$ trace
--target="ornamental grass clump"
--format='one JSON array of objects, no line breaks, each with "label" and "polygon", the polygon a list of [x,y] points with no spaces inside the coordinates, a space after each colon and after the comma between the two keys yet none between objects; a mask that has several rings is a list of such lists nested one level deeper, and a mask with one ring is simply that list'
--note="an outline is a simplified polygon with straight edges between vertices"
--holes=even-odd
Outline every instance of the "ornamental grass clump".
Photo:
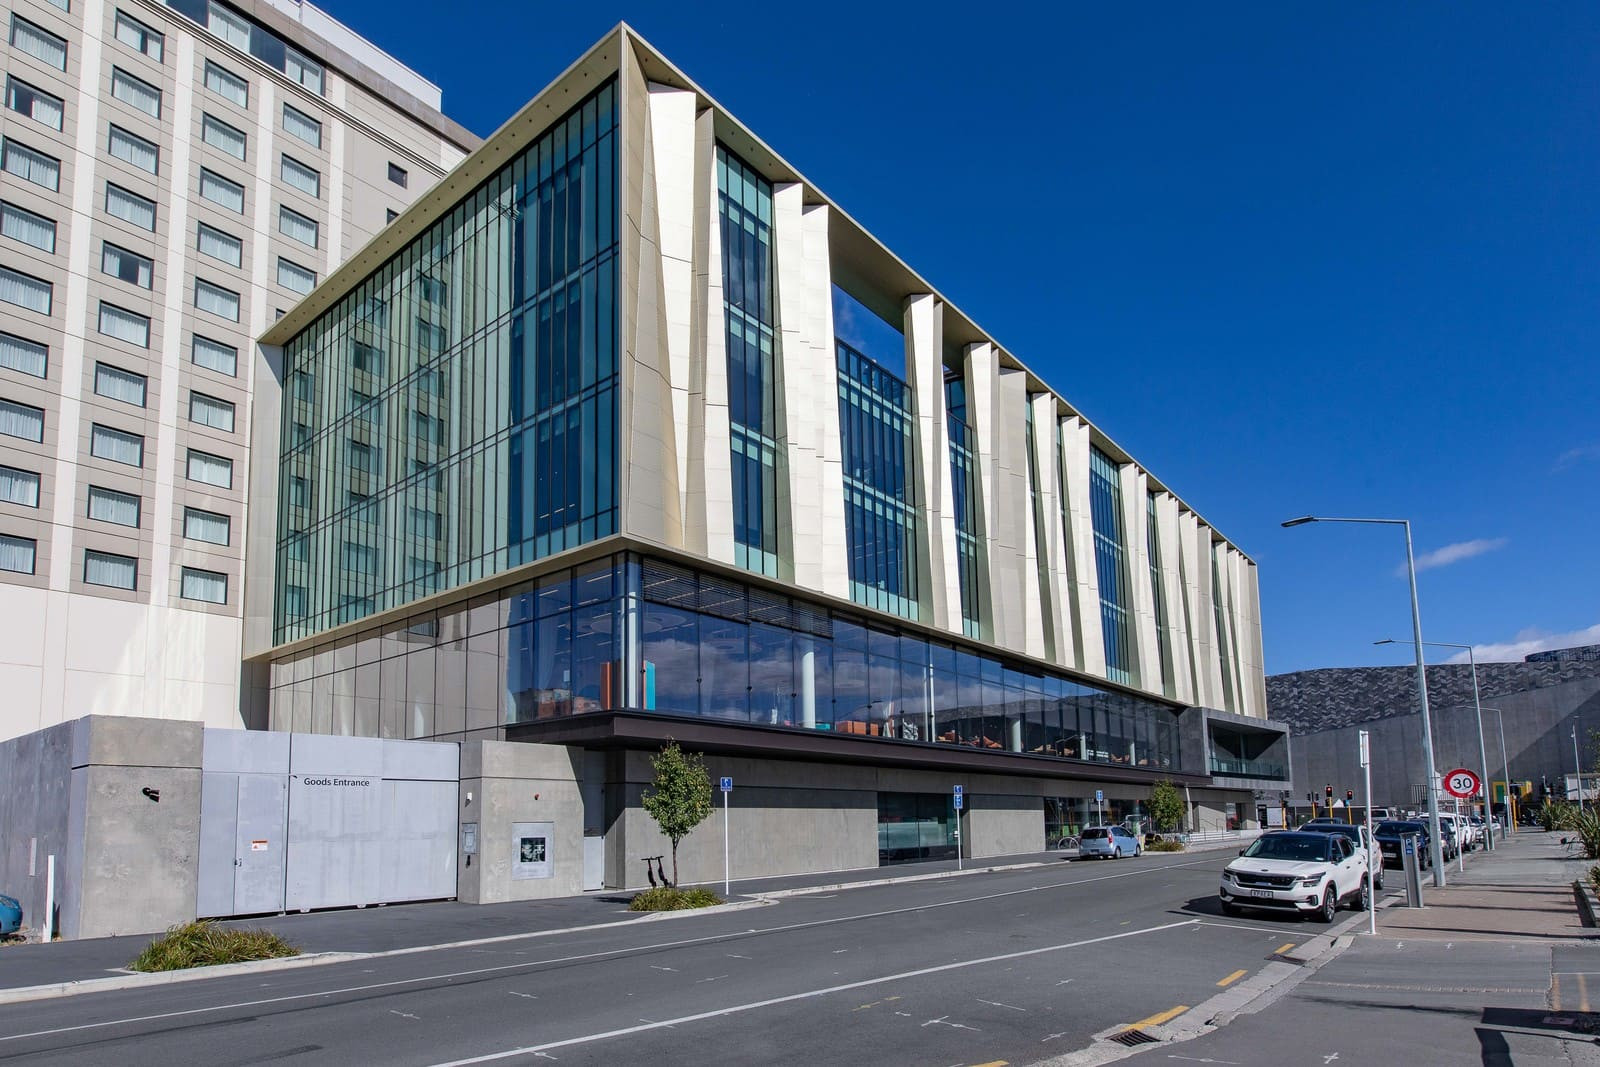
[{"label": "ornamental grass clump", "polygon": [[724,902],[710,890],[702,887],[683,889],[667,886],[662,886],[639,892],[628,905],[632,911],[669,911],[686,910],[714,906]]},{"label": "ornamental grass clump", "polygon": [[152,941],[129,966],[133,971],[156,972],[296,956],[301,951],[277,935],[263,929],[239,929],[220,927],[209,921],[194,921],[171,927],[166,933]]}]

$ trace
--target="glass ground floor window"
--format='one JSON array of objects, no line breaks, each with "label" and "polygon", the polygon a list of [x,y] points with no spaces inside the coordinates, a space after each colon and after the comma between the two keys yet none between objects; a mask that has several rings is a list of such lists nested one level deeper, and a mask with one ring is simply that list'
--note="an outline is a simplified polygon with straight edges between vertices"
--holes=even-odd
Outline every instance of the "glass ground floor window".
[{"label": "glass ground floor window", "polygon": [[955,814],[952,798],[943,794],[880,793],[878,797],[878,825],[879,865],[886,865],[924,860],[952,859],[956,857]]},{"label": "glass ground floor window", "polygon": [[1108,797],[1097,805],[1092,790],[1083,795],[1060,797],[1048,797],[1043,800],[1047,848],[1067,847],[1062,843],[1080,836],[1083,829],[1091,826],[1120,824],[1136,835],[1141,834],[1150,829],[1147,806],[1144,801],[1119,799]]}]

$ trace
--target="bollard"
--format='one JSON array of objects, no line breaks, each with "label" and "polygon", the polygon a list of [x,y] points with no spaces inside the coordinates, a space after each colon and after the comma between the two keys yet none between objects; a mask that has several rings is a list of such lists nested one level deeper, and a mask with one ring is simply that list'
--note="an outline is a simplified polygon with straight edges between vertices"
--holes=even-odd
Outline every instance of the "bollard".
[{"label": "bollard", "polygon": [[1423,908],[1422,893],[1420,842],[1420,834],[1406,834],[1401,836],[1403,871],[1407,895],[1406,904],[1408,908]]}]

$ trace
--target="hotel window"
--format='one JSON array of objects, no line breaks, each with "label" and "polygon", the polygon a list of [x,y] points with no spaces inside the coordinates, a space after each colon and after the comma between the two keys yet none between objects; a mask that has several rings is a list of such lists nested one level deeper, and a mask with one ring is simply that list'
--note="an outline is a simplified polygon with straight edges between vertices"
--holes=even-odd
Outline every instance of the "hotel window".
[{"label": "hotel window", "polygon": [[207,59],[204,70],[204,86],[219,96],[243,108],[248,108],[249,81]]},{"label": "hotel window", "polygon": [[204,21],[213,34],[242,51],[249,52],[253,27],[249,21],[217,3],[208,3],[206,11],[207,17]]},{"label": "hotel window", "polygon": [[36,540],[10,535],[0,535],[0,570],[18,573],[31,574],[35,573],[36,561]]},{"label": "hotel window", "polygon": [[152,288],[153,278],[153,260],[107,242],[103,242],[102,271],[106,274],[142,288],[148,289]]},{"label": "hotel window", "polygon": [[133,557],[92,550],[85,550],[83,581],[87,584],[92,584],[128,590],[136,590],[137,560]]},{"label": "hotel window", "polygon": [[403,188],[407,187],[408,179],[408,172],[391,161],[388,165],[388,180],[392,183],[397,185]]},{"label": "hotel window", "polygon": [[197,278],[195,282],[194,299],[194,306],[198,309],[235,322],[240,321],[240,297],[238,293],[223,288],[207,281]]},{"label": "hotel window", "polygon": [[142,468],[144,437],[97,424],[91,424],[91,456]]},{"label": "hotel window", "polygon": [[8,202],[0,201],[0,233],[9,238],[53,254],[56,248],[56,223],[52,220],[29,211]]},{"label": "hotel window", "polygon": [[37,508],[39,503],[40,476],[38,473],[0,465],[0,502],[11,503],[31,508]]},{"label": "hotel window", "polygon": [[108,152],[113,157],[152,174],[159,173],[159,150],[156,145],[114,125],[110,125],[108,137]]},{"label": "hotel window", "polygon": [[65,71],[67,64],[67,41],[24,19],[13,13],[10,26],[10,43],[13,48],[60,70]]},{"label": "hotel window", "polygon": [[20,372],[42,379],[47,377],[48,346],[43,344],[8,333],[0,333],[0,367]]},{"label": "hotel window", "polygon": [[244,132],[208,114],[203,114],[201,136],[205,143],[237,159],[242,160],[246,159],[247,137]]},{"label": "hotel window", "polygon": [[111,93],[114,98],[151,116],[159,119],[162,111],[162,93],[158,88],[131,75],[117,67],[113,67],[111,83]]},{"label": "hotel window", "polygon": [[140,496],[91,485],[88,489],[87,506],[87,516],[91,519],[134,528],[140,526],[141,504]]},{"label": "hotel window", "polygon": [[108,215],[154,233],[156,220],[156,205],[154,201],[108,182],[105,191],[105,210]]},{"label": "hotel window", "polygon": [[200,393],[191,392],[190,420],[195,423],[231,433],[235,430],[235,407],[232,403]]},{"label": "hotel window", "polygon": [[203,168],[200,170],[199,187],[199,195],[205,199],[236,212],[242,213],[244,209],[244,187]]},{"label": "hotel window", "polygon": [[28,405],[6,400],[0,400],[0,434],[36,443],[42,443],[45,415],[42,409]]},{"label": "hotel window", "polygon": [[289,78],[321,96],[324,90],[324,75],[323,68],[313,60],[292,48],[285,47],[285,55],[284,70]]},{"label": "hotel window", "polygon": [[317,277],[315,272],[281,257],[278,261],[278,285],[302,295],[308,293],[315,288]]},{"label": "hotel window", "polygon": [[230,543],[230,532],[231,520],[229,516],[185,506],[183,516],[183,536],[188,539],[226,546]]},{"label": "hotel window", "polygon": [[53,305],[53,285],[49,282],[0,266],[0,301],[49,316]]},{"label": "hotel window", "polygon": [[15,176],[52,191],[59,191],[60,160],[22,144],[10,138],[2,138],[0,142],[0,169]]},{"label": "hotel window", "polygon": [[236,267],[242,266],[242,242],[240,238],[215,229],[202,222],[198,223],[197,236],[197,249],[200,253]]},{"label": "hotel window", "polygon": [[285,103],[283,107],[282,124],[285,131],[315,147],[320,148],[322,144],[322,125],[318,120]]},{"label": "hotel window", "polygon": [[142,408],[147,404],[147,377],[139,374],[97,362],[95,367],[94,392],[100,396]]},{"label": "hotel window", "polygon": [[236,378],[238,353],[235,347],[197,335],[192,340],[192,362],[197,365]]},{"label": "hotel window", "polygon": [[318,247],[319,235],[319,227],[316,221],[280,205],[279,230],[285,236],[314,248]]},{"label": "hotel window", "polygon": [[1119,465],[1099,449],[1091,446],[1090,465],[1090,501],[1107,675],[1111,680],[1127,684],[1132,682],[1133,656],[1129,620],[1125,531],[1122,513],[1122,494]]},{"label": "hotel window", "polygon": [[217,604],[225,604],[227,600],[227,578],[225,574],[188,567],[183,567],[181,573],[181,598]]},{"label": "hotel window", "polygon": [[7,108],[58,131],[63,129],[64,104],[63,100],[12,77],[7,77]]},{"label": "hotel window", "polygon": [[145,316],[101,301],[99,306],[98,329],[100,333],[146,348],[149,348],[150,319]]},{"label": "hotel window", "polygon": [[190,480],[226,489],[232,489],[232,463],[230,459],[191,449],[187,452],[186,467],[186,475]]},{"label": "hotel window", "polygon": [[280,175],[285,184],[306,193],[314,198],[320,198],[320,175],[318,171],[285,154],[281,158]]},{"label": "hotel window", "polygon": [[115,17],[114,30],[115,36],[118,41],[146,55],[159,63],[163,61],[164,47],[164,35],[118,9]]}]

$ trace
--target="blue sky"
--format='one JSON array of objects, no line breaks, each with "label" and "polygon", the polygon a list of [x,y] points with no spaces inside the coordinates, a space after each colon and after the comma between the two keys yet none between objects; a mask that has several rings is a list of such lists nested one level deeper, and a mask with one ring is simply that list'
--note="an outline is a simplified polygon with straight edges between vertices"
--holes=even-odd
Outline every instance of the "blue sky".
[{"label": "blue sky", "polygon": [[1305,513],[1410,517],[1415,525],[1425,637],[1478,645],[1483,658],[1518,658],[1533,646],[1600,641],[1600,70],[1600,5],[1067,5],[1011,17],[1003,6],[775,5],[480,5],[456,22],[413,0],[327,0],[330,11],[443,86],[447,114],[486,135],[620,18],[633,26],[1260,563],[1267,670],[1407,662],[1407,651],[1370,642],[1410,631],[1400,536],[1390,528],[1319,525],[1283,531],[1280,520]]}]

